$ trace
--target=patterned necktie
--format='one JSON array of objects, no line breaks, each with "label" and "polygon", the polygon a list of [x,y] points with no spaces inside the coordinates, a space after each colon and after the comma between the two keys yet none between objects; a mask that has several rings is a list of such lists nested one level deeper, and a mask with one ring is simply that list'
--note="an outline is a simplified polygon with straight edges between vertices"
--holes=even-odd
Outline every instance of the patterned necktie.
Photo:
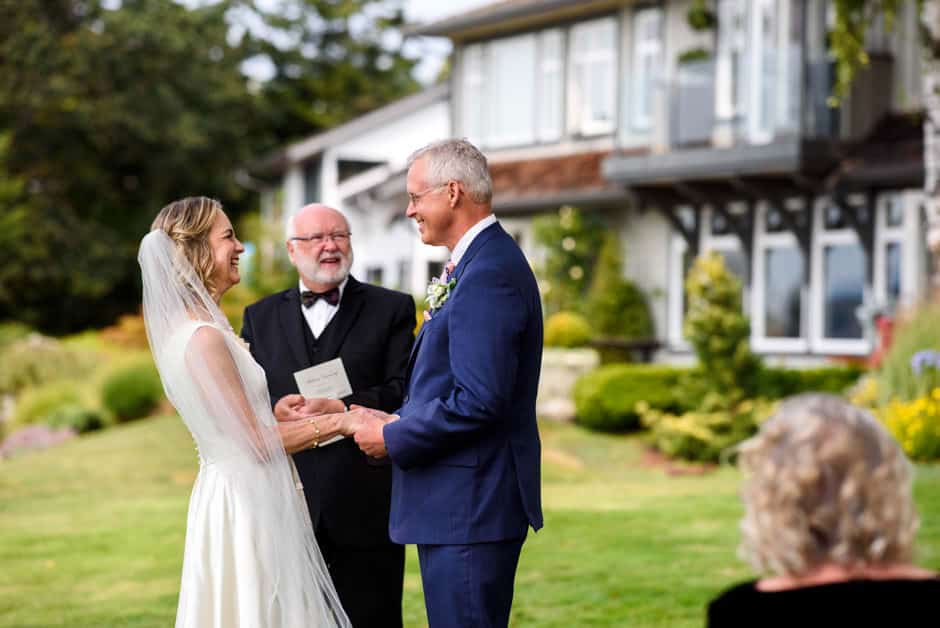
[{"label": "patterned necktie", "polygon": [[445,266],[445,270],[444,279],[445,282],[449,281],[455,269],[455,264],[449,259]]},{"label": "patterned necktie", "polygon": [[313,306],[316,301],[321,298],[326,301],[329,305],[334,306],[338,304],[340,297],[338,286],[321,293],[309,291],[301,291],[301,299],[304,307],[307,308]]}]

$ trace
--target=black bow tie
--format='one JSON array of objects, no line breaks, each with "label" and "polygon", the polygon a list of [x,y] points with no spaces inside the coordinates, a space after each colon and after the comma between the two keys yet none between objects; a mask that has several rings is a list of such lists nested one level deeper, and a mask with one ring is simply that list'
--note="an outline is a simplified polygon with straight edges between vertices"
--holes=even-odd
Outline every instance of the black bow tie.
[{"label": "black bow tie", "polygon": [[337,305],[340,299],[340,294],[338,286],[321,293],[309,291],[301,291],[301,299],[304,307],[307,308],[313,306],[316,301],[321,298],[325,300],[329,305],[333,306]]}]

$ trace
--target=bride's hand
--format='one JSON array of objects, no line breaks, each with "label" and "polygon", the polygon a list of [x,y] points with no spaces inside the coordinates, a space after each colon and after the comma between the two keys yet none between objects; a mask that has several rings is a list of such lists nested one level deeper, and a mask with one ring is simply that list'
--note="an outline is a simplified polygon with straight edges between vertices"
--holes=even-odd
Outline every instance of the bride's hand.
[{"label": "bride's hand", "polygon": [[277,420],[281,422],[289,422],[303,419],[308,416],[304,410],[306,400],[299,394],[289,394],[278,400],[274,408],[274,414]]},{"label": "bride's hand", "polygon": [[310,398],[305,400],[302,406],[302,412],[307,416],[316,416],[326,414],[339,413],[343,413],[347,407],[341,400],[324,398]]}]

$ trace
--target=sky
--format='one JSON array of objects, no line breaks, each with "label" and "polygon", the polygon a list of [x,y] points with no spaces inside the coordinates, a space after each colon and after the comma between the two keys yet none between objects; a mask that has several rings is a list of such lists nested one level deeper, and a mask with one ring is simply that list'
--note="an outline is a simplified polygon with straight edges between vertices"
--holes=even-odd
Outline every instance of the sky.
[{"label": "sky", "polygon": [[[407,21],[418,23],[426,23],[467,11],[492,2],[495,0],[405,0],[405,13]],[[422,82],[427,84],[433,82],[450,50],[450,45],[448,41],[440,39],[424,39],[419,42],[419,47],[414,48],[416,56],[420,55],[422,59],[415,70],[416,77]]]}]

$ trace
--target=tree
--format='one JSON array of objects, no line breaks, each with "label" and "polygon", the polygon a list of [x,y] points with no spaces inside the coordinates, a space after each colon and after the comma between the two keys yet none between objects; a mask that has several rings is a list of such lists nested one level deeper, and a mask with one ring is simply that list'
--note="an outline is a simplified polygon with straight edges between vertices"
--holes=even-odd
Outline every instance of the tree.
[{"label": "tree", "polygon": [[[380,105],[414,88],[409,61],[403,59],[391,37],[401,13],[382,14],[379,0],[284,0],[279,13],[263,13],[266,36],[246,34],[244,24],[256,2],[229,0],[192,7],[166,1],[124,0],[117,5],[103,0],[22,0],[0,3],[0,133],[6,143],[0,157],[0,212],[5,230],[0,236],[0,317],[26,320],[46,331],[63,332],[110,322],[117,313],[136,309],[139,299],[136,245],[159,209],[173,199],[196,194],[218,197],[234,217],[258,203],[253,193],[237,185],[232,173],[285,138],[318,131]],[[243,73],[243,63],[264,54],[273,59],[275,76],[261,86]],[[277,28],[296,37],[279,40]],[[357,22],[357,13],[370,13]]]},{"label": "tree", "polygon": [[649,339],[654,337],[653,323],[646,300],[641,290],[632,282],[624,278],[620,240],[614,231],[608,231],[604,237],[587,294],[587,305],[585,313],[594,330],[604,337],[627,339]]},{"label": "tree", "polygon": [[420,86],[411,74],[416,61],[401,55],[402,38],[400,28],[404,22],[401,0],[283,0],[276,4],[254,0],[231,0],[229,18],[237,24],[263,24],[262,28],[246,28],[246,45],[249,56],[266,63],[273,75],[261,84],[259,93],[267,127],[279,143],[335,126],[417,90]]}]

